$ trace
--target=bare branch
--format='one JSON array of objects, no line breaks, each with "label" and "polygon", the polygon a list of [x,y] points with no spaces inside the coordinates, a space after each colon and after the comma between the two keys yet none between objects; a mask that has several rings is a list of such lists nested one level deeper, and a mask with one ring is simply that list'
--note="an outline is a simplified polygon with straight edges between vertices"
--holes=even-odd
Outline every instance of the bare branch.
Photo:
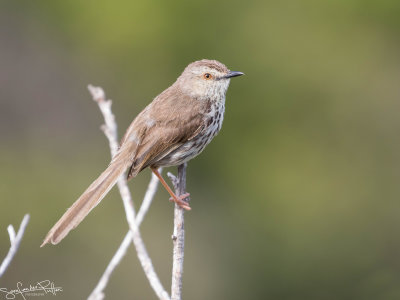
[{"label": "bare branch", "polygon": [[[173,243],[173,266],[172,273],[171,296],[171,300],[182,300],[182,278],[183,272],[184,250],[184,232],[185,234],[184,225],[184,209],[179,206],[180,205],[175,204],[174,213],[174,228],[172,237]],[[187,164],[185,163],[178,167],[178,175],[176,178],[173,174],[169,173],[168,174],[175,188],[175,193],[179,196],[185,194],[186,186],[186,170]],[[187,197],[185,201],[190,201]]]},{"label": "bare branch", "polygon": [[29,214],[26,214],[23,219],[17,234],[16,234],[13,226],[9,225],[7,229],[9,234],[11,246],[7,255],[3,261],[0,267],[0,277],[2,277],[5,272],[10,264],[13,258],[17,252],[20,244],[22,240],[24,232],[28,223],[30,218]]},{"label": "bare branch", "polygon": [[104,290],[108,283],[112,273],[121,261],[126,254],[128,248],[132,240],[132,234],[130,230],[126,235],[123,241],[114,255],[109,263],[107,267],[96,286],[90,295],[89,294],[88,300],[101,300],[105,298]]},{"label": "bare branch", "polygon": [[[97,300],[104,299],[104,295],[103,291],[107,285],[111,275],[126,254],[133,236],[131,231],[129,230],[121,244],[111,260],[108,265],[95,288],[90,295],[88,299],[91,300]],[[136,217],[136,223],[139,228],[149,208],[157,190],[159,181],[155,174],[152,173],[152,176],[150,181],[139,211]],[[162,167],[159,170],[160,174],[162,171]]]},{"label": "bare branch", "polygon": [[117,127],[114,116],[111,110],[112,100],[106,100],[104,90],[100,87],[95,87],[89,84],[88,88],[94,100],[98,105],[101,111],[105,121],[105,124],[100,127],[104,133],[109,141],[111,153],[111,158],[115,155],[118,150],[118,138]]},{"label": "bare branch", "polygon": [[[143,200],[140,208],[137,214],[136,218],[136,222],[139,227],[142,222],[143,220],[145,215],[146,215],[149,208],[154,197],[158,187],[159,181],[156,175],[152,172],[152,176],[147,189]],[[161,175],[162,172],[162,168],[157,169]]]},{"label": "bare branch", "polygon": [[[146,275],[152,287],[159,299],[170,299],[168,294],[164,289],[155,271],[143,241],[141,237],[138,225],[135,220],[135,211],[129,189],[124,175],[121,175],[117,183],[124,206],[127,220],[129,225],[132,240],[135,246],[139,260]],[[111,110],[111,100],[106,100],[104,90],[100,87],[96,87],[89,85],[88,88],[94,100],[97,102],[105,120],[105,124],[101,127],[109,141],[112,156],[114,156],[118,149],[117,128],[114,115]],[[118,254],[117,259],[112,262],[114,266],[122,257],[124,253],[122,251],[128,239],[125,237],[122,250]],[[105,295],[101,291],[96,294],[90,295],[91,299],[103,299]]]}]

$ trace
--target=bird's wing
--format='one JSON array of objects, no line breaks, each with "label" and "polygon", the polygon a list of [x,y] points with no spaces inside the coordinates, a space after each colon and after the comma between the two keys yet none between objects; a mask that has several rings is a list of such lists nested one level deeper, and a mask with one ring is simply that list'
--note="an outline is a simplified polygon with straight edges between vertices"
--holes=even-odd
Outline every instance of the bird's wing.
[{"label": "bird's wing", "polygon": [[[193,138],[200,133],[204,126],[204,116],[200,102],[179,94],[178,100],[174,97],[159,97],[156,98],[148,109],[147,113],[143,115],[144,120],[140,123],[146,124],[144,133],[139,137],[140,141],[134,155],[131,168],[127,178],[135,177],[140,171],[148,166],[152,165],[189,140]],[[121,144],[121,151],[125,145]]]},{"label": "bird's wing", "polygon": [[187,123],[181,124],[176,120],[165,122],[161,122],[147,130],[142,140],[137,149],[130,172],[129,171],[128,178],[136,176],[138,172],[150,165],[154,164],[179,147],[199,133],[203,127],[203,122],[201,118],[196,118]]}]

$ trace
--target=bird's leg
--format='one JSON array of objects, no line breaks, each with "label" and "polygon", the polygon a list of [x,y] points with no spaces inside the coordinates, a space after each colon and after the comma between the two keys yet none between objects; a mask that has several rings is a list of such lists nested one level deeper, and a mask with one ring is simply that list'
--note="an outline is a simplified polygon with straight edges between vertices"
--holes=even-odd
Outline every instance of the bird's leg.
[{"label": "bird's leg", "polygon": [[163,178],[156,168],[151,167],[152,172],[156,175],[164,187],[168,192],[171,196],[173,201],[178,204],[181,208],[183,208],[187,210],[191,210],[190,206],[189,206],[188,202],[184,201],[185,197],[186,198],[191,194],[187,193],[183,194],[184,195],[176,196],[175,194],[168,185]]}]

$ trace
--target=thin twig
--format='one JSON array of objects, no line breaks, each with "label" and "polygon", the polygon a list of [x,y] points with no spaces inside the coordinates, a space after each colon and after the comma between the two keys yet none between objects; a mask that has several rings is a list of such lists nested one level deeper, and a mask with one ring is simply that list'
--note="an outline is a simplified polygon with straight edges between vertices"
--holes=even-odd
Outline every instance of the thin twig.
[{"label": "thin twig", "polygon": [[[156,175],[152,172],[151,179],[150,181],[143,200],[140,208],[136,216],[136,222],[139,227],[142,222],[143,220],[145,215],[146,215],[154,197],[158,187],[159,181]],[[159,168],[158,171],[161,175],[162,171],[162,168]]]},{"label": "thin twig", "polygon": [[[121,175],[117,183],[124,206],[127,219],[132,236],[132,240],[135,246],[139,260],[146,275],[152,287],[159,299],[170,299],[168,294],[164,289],[155,271],[143,241],[137,224],[135,220],[135,211],[130,193],[125,176]],[[114,156],[118,150],[117,127],[114,116],[111,110],[111,100],[106,100],[105,94],[102,88],[89,85],[88,88],[93,98],[97,102],[105,120],[105,124],[101,127],[109,141],[112,156]],[[92,299],[101,299],[105,295],[98,294],[97,298]]]},{"label": "thin twig", "polygon": [[[171,296],[171,300],[182,300],[182,277],[183,273],[184,251],[184,241],[185,237],[184,222],[184,209],[179,206],[180,205],[175,204],[174,213],[174,226],[172,238],[173,242],[173,266],[172,273]],[[169,173],[168,174],[175,188],[175,193],[179,196],[184,194],[186,189],[186,170],[187,164],[185,163],[178,167],[178,175],[176,178],[173,174]],[[187,197],[185,201],[190,201]]]},{"label": "thin twig", "polygon": [[[133,235],[131,231],[129,230],[121,244],[109,263],[95,288],[92,292],[88,298],[88,300],[97,300],[104,299],[104,295],[103,291],[107,285],[111,275],[126,254],[132,240]],[[159,181],[155,174],[152,173],[152,176],[140,208],[138,213],[136,216],[136,223],[139,228],[148,210],[157,190]],[[159,170],[160,174],[162,171],[162,167]]]},{"label": "thin twig", "polygon": [[24,232],[28,223],[30,218],[29,214],[26,214],[23,219],[20,226],[17,234],[15,234],[15,232],[14,227],[10,224],[7,229],[9,234],[11,246],[7,255],[3,261],[0,267],[0,277],[2,277],[5,272],[13,259],[18,250],[20,244],[22,240]]}]

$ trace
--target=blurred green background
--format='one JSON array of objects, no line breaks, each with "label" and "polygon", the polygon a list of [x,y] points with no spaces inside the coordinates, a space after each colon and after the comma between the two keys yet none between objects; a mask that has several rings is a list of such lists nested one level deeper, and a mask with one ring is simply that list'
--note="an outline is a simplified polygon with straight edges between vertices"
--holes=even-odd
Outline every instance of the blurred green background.
[{"label": "blurred green background", "polygon": [[[28,211],[31,217],[21,248],[1,282],[0,287],[15,288],[18,280],[26,285],[48,279],[64,289],[56,299],[84,299],[90,294],[127,230],[123,206],[116,190],[112,191],[78,228],[58,246],[38,247],[51,226],[109,162],[108,144],[99,127],[104,121],[86,89],[87,84],[102,85],[113,104],[121,134],[141,109],[174,81],[188,63],[203,58],[220,60],[233,70],[245,72],[246,76],[232,80],[227,97],[227,108],[223,129],[203,154],[188,164],[188,190],[192,195],[192,211],[186,214],[186,237],[183,299],[400,299],[400,136],[400,1],[383,0],[278,1],[1,1],[0,9],[0,256],[5,256],[10,245],[6,227],[11,223],[17,226]],[[166,192],[160,189],[142,228],[143,237],[165,288],[170,288],[173,207]],[[128,256],[118,268],[105,291],[108,299],[156,299],[131,248]],[[143,171],[130,185],[136,205],[140,203],[150,177],[149,171]]]}]

